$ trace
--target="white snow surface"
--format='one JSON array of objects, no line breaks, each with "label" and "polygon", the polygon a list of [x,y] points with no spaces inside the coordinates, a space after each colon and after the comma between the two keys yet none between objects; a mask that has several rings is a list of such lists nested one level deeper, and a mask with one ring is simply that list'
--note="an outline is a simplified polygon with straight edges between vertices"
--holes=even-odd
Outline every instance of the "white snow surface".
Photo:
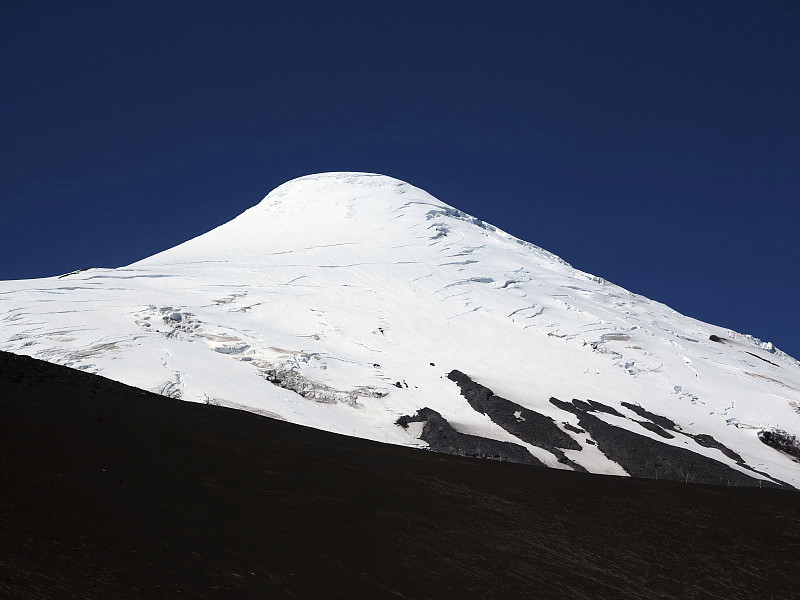
[{"label": "white snow surface", "polygon": [[[500,396],[553,418],[559,424],[577,424],[577,417],[552,405],[548,398],[597,400],[632,418],[637,416],[619,403],[626,401],[673,420],[686,432],[709,434],[741,455],[752,467],[800,488],[800,464],[757,440],[757,430],[769,426],[800,434],[800,364],[768,343],[681,315],[669,308],[574,268],[556,256],[449,206],[419,188],[386,176],[361,173],[323,173],[286,182],[235,219],[199,237],[124,268],[87,270],[53,278],[0,282],[0,349],[93,372],[131,385],[190,401],[218,403],[321,429],[395,444],[425,446],[418,438],[419,426],[402,429],[394,421],[425,406],[439,411],[458,431],[522,444],[547,465],[567,469],[549,452],[524,443],[472,409],[446,374],[456,368]],[[598,413],[597,417],[662,442],[685,446],[749,474],[718,450],[700,446],[685,435],[666,440],[630,420]],[[587,435],[567,431],[585,450],[567,452],[569,458],[592,472],[625,475],[625,471],[586,441]]]}]

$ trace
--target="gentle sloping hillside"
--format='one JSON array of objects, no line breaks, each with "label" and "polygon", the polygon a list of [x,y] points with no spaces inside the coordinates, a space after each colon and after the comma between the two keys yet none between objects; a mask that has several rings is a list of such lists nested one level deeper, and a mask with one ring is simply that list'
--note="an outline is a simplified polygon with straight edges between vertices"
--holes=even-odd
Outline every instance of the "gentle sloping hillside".
[{"label": "gentle sloping hillside", "polygon": [[160,397],[90,374],[20,356],[0,354],[0,597],[22,600],[66,598],[98,599],[183,598],[362,598],[455,599],[698,598],[732,600],[760,597],[789,598],[795,592],[800,533],[800,494],[784,490],[706,486],[583,474],[522,465],[471,460],[337,435],[234,410]]}]

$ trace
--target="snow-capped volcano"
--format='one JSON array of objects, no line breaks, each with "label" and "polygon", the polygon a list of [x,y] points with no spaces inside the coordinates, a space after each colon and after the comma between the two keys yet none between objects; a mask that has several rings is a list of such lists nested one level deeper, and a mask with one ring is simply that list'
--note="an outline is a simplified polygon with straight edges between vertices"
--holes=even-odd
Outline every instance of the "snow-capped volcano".
[{"label": "snow-capped volcano", "polygon": [[770,344],[680,315],[667,307],[574,268],[552,254],[453,208],[412,185],[378,174],[328,173],[298,178],[279,187],[242,215],[202,236],[124,268],[84,270],[55,278],[0,283],[0,348],[94,372],[128,384],[191,401],[214,403],[254,411],[308,426],[386,442],[600,473],[750,485],[785,483],[800,488],[800,467],[792,456],[800,453],[791,435],[800,431],[800,364]]}]

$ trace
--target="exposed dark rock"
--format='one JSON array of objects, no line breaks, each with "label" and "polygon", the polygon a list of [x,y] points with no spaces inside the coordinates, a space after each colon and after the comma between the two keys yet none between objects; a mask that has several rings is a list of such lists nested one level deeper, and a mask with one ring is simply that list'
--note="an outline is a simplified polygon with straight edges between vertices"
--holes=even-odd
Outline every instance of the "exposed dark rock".
[{"label": "exposed dark rock", "polygon": [[747,466],[743,458],[738,454],[720,442],[719,442],[712,436],[708,434],[695,434],[683,433],[692,438],[700,445],[704,447],[717,449],[729,458],[735,461],[742,466],[748,467]]},{"label": "exposed dark rock", "polygon": [[422,420],[418,415],[406,415],[402,416],[395,421],[395,424],[405,429],[409,428],[409,423],[416,422],[421,422]]},{"label": "exposed dark rock", "polygon": [[572,401],[574,404],[587,412],[600,412],[624,418],[626,417],[613,408],[602,403],[592,400],[587,400],[585,401],[576,399]]},{"label": "exposed dark rock", "polygon": [[721,343],[725,344],[725,339],[720,337],[713,334],[709,335],[709,340],[714,342]]},{"label": "exposed dark rock", "polygon": [[758,432],[758,437],[763,443],[789,455],[800,458],[800,440],[795,436],[783,430],[777,429],[771,429]]},{"label": "exposed dark rock", "polygon": [[458,432],[448,421],[437,412],[427,407],[418,410],[416,415],[400,417],[395,423],[407,429],[409,422],[425,422],[419,438],[429,444],[431,450],[453,455],[498,460],[540,466],[545,466],[521,445]]},{"label": "exposed dark rock", "polygon": [[581,446],[570,436],[561,430],[553,419],[496,395],[488,388],[473,381],[462,372],[455,370],[448,373],[448,378],[457,383],[463,395],[473,409],[490,417],[493,422],[522,440],[550,451],[554,448],[580,450]]},{"label": "exposed dark rock", "polygon": [[[693,439],[701,446],[708,448],[713,448],[718,450],[741,466],[749,469],[758,472],[748,466],[740,455],[718,441],[712,436],[708,434],[694,434],[685,432],[678,428],[674,421],[663,416],[650,412],[639,406],[625,402],[620,403],[636,414],[645,418],[661,428],[666,429],[684,435]],[[642,422],[636,421],[641,425],[657,433],[663,437],[675,437],[670,435],[666,435]]]},{"label": "exposed dark rock", "polygon": [[621,466],[629,474],[633,476],[678,481],[739,486],[762,486],[779,487],[779,484],[750,477],[720,462],[683,448],[670,445],[607,423],[583,408],[588,404],[580,401],[566,402],[551,397],[550,402],[555,406],[576,415],[579,420],[579,425],[587,430],[603,454]]},{"label": "exposed dark rock", "polygon": [[68,273],[64,274],[58,276],[59,279],[63,278],[83,272],[84,272],[90,269],[91,268],[81,268]]},{"label": "exposed dark rock", "polygon": [[575,433],[585,433],[585,431],[570,424],[566,422],[563,422],[562,425],[564,428]]},{"label": "exposed dark rock", "polygon": [[557,457],[558,462],[568,466],[577,472],[588,473],[589,471],[585,468],[579,464],[568,458],[562,450],[555,448],[553,452]]},{"label": "exposed dark rock", "polygon": [[581,472],[587,471],[566,456],[562,449],[581,450],[581,446],[569,435],[560,429],[553,419],[496,395],[488,388],[475,382],[465,374],[457,370],[452,370],[447,377],[457,383],[462,394],[474,410],[486,415],[496,424],[523,441],[544,449],[556,456],[559,462]]},{"label": "exposed dark rock", "polygon": [[621,405],[638,415],[667,430],[675,430],[676,426],[675,422],[668,418],[648,411],[640,406],[622,401]]},{"label": "exposed dark rock", "polygon": [[774,366],[779,367],[779,365],[754,353],[747,351],[746,352],[747,354],[765,362]]},{"label": "exposed dark rock", "polygon": [[663,429],[663,428],[656,424],[649,421],[634,421],[643,427],[655,433],[660,436],[669,439],[676,437]]},{"label": "exposed dark rock", "polygon": [[[624,402],[621,404],[636,413],[648,419],[656,425],[693,439],[699,445],[704,447],[717,449],[740,466],[748,470],[765,476],[782,486],[788,486],[786,483],[752,467],[746,463],[743,457],[720,442],[709,434],[693,434],[682,430],[671,420],[663,416],[648,411],[639,406]],[[661,432],[647,425],[643,422],[637,422],[641,425],[665,437]]]}]

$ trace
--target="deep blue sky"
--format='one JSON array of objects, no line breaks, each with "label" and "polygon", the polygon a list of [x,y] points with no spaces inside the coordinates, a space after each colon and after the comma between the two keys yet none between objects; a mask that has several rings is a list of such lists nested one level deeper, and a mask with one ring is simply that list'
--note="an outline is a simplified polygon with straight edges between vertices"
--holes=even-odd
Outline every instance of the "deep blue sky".
[{"label": "deep blue sky", "polygon": [[318,171],[347,170],[385,173],[422,187],[444,201],[562,256],[575,266],[667,304],[685,314],[761,337],[800,358],[800,236],[800,5],[793,1],[707,0],[477,3],[283,2],[6,2],[0,8],[0,279],[43,277],[91,266],[119,267],[177,244],[231,219],[285,180]]}]

